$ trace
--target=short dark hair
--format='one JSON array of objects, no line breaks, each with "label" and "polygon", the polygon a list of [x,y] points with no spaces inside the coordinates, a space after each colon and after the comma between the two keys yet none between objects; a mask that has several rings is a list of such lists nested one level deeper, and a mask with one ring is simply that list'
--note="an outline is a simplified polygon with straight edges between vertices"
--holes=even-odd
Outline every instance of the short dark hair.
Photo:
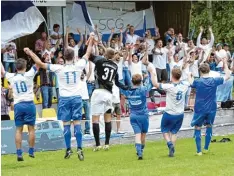
[{"label": "short dark hair", "polygon": [[176,80],[180,80],[180,79],[182,75],[182,71],[178,68],[173,68],[172,71],[172,77],[176,79]]},{"label": "short dark hair", "polygon": [[53,26],[53,30],[54,29],[58,27],[60,27],[60,25],[58,24],[54,24]]},{"label": "short dark hair", "polygon": [[132,77],[132,81],[133,85],[140,85],[142,81],[142,76],[139,74],[134,74]]},{"label": "short dark hair", "polygon": [[159,41],[162,41],[162,39],[157,39],[156,42],[157,45]]},{"label": "short dark hair", "polygon": [[203,73],[201,74],[206,74],[210,72],[210,68],[209,65],[210,64],[204,63],[202,64],[201,64],[199,68],[199,72]]},{"label": "short dark hair", "polygon": [[15,61],[15,66],[17,71],[21,71],[25,69],[26,69],[27,63],[27,61],[25,59],[21,58],[20,58]]},{"label": "short dark hair", "polygon": [[70,61],[74,59],[74,50],[72,48],[68,48],[64,50],[64,57],[66,61]]}]

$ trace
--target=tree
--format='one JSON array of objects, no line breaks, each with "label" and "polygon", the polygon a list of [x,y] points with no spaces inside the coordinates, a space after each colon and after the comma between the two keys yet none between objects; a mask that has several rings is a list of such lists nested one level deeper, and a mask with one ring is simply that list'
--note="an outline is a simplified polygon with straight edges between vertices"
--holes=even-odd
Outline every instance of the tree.
[{"label": "tree", "polygon": [[192,2],[191,16],[190,21],[190,29],[195,29],[195,31],[193,37],[194,38],[198,37],[200,25],[201,26],[202,26],[206,29],[203,37],[207,37],[209,24],[210,26],[211,24],[215,38],[215,43],[224,42],[228,43],[233,46],[234,46],[234,1],[212,1],[211,4],[212,21],[210,24],[209,12],[210,8],[207,8],[207,2],[205,1],[198,1],[196,2]]}]

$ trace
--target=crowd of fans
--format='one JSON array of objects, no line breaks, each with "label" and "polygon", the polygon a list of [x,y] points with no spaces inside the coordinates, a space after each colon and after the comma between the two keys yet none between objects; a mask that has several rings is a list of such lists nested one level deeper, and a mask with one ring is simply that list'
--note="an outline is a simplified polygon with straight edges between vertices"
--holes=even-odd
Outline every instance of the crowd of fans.
[{"label": "crowd of fans", "polygon": [[[144,81],[148,75],[146,65],[154,67],[157,74],[157,78],[159,82],[170,82],[172,68],[179,67],[182,71],[182,81],[188,80],[188,73],[191,72],[194,77],[199,77],[199,64],[206,62],[210,65],[210,69],[214,71],[222,71],[223,67],[222,59],[227,58],[229,64],[229,68],[234,72],[234,55],[229,50],[229,44],[225,43],[219,43],[214,47],[215,38],[211,27],[209,27],[210,36],[210,40],[202,36],[204,30],[201,26],[200,32],[195,45],[193,39],[184,38],[181,33],[175,34],[174,29],[170,28],[161,36],[158,27],[153,31],[147,30],[142,37],[135,34],[134,26],[128,25],[126,31],[111,29],[111,34],[108,41],[103,41],[96,25],[95,28],[96,41],[93,50],[93,54],[102,56],[107,48],[110,47],[116,50],[114,61],[118,66],[119,81],[127,85],[131,86],[131,75],[138,74],[142,75]],[[48,37],[45,32],[41,32],[41,38],[36,41],[34,50],[44,63],[49,63],[66,64],[63,58],[63,48],[69,47],[74,49],[75,54],[76,61],[82,57],[86,50],[87,35],[81,33],[77,28],[80,38],[79,42],[75,40],[68,26],[67,28],[64,41],[62,35],[59,31],[60,27],[58,24],[54,24],[52,33]],[[80,89],[82,92],[83,106],[86,120],[90,120],[90,108],[89,101],[95,86],[95,63],[89,62],[84,70],[81,78]],[[41,68],[38,73],[40,77],[40,87],[42,98],[42,109],[52,107],[53,87],[55,87],[59,102],[59,95],[57,79],[55,75]],[[17,48],[15,42],[11,42],[2,47],[3,60],[5,71],[15,72],[14,62],[17,58]],[[113,103],[114,113],[119,121],[122,115],[127,116],[129,115],[127,102],[117,86],[114,86],[113,95]],[[4,89],[2,91],[2,110],[4,110],[3,106],[7,106],[7,101],[11,99],[8,92]],[[155,90],[152,89],[149,95],[152,102],[155,102]],[[187,93],[185,110],[189,107],[189,102],[190,89]],[[89,134],[89,123],[87,122],[85,126],[85,133]],[[120,122],[117,120],[117,132],[120,132]],[[28,64],[32,65],[30,58],[28,58]],[[159,90],[160,95],[165,93]],[[154,37],[150,32],[155,33]],[[3,95],[7,98],[3,99]]]}]

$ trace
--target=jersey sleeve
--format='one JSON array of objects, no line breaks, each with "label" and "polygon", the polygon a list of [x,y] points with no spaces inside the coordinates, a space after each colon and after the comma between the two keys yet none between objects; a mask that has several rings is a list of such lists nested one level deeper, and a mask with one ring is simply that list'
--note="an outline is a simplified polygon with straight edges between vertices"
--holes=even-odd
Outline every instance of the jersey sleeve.
[{"label": "jersey sleeve", "polygon": [[58,72],[63,68],[63,65],[55,64],[47,64],[47,70],[49,70],[49,71],[57,73]]},{"label": "jersey sleeve", "polygon": [[171,84],[166,84],[160,83],[159,86],[159,88],[165,91],[169,91],[171,87],[172,89],[173,85]]},{"label": "jersey sleeve", "polygon": [[38,70],[36,66],[37,65],[33,65],[29,71],[25,73],[25,76],[30,77],[34,77],[36,74]]},{"label": "jersey sleeve", "polygon": [[14,73],[5,72],[4,78],[5,77],[10,83],[15,75]]},{"label": "jersey sleeve", "polygon": [[88,62],[88,60],[86,60],[83,56],[83,58],[78,60],[75,64],[77,70],[81,70],[85,69],[86,66]]},{"label": "jersey sleeve", "polygon": [[118,72],[115,77],[115,85],[123,90],[128,90],[129,88],[130,87],[123,84],[124,83],[119,82],[119,79]]},{"label": "jersey sleeve", "polygon": [[217,87],[218,86],[224,84],[224,82],[225,82],[223,77],[218,77],[213,79],[215,79],[215,83]]}]

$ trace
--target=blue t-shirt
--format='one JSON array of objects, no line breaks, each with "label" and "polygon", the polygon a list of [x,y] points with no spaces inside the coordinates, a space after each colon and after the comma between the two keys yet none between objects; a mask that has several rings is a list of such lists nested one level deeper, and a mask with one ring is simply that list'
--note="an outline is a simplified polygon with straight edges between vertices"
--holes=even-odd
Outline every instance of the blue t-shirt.
[{"label": "blue t-shirt", "polygon": [[218,86],[224,83],[224,79],[223,77],[211,78],[213,77],[208,77],[206,78],[200,78],[196,80],[194,80],[193,85],[192,83],[191,87],[196,89],[196,96],[195,103],[195,107],[194,109],[195,113],[208,113],[212,111],[216,111],[217,107],[216,98],[216,91]]},{"label": "blue t-shirt", "polygon": [[151,80],[147,85],[138,87],[139,88],[135,88],[128,90],[123,90],[123,93],[127,98],[129,102],[129,107],[131,111],[131,116],[144,115],[148,115],[147,100],[147,92],[148,92],[152,89],[153,85],[152,86]]}]

